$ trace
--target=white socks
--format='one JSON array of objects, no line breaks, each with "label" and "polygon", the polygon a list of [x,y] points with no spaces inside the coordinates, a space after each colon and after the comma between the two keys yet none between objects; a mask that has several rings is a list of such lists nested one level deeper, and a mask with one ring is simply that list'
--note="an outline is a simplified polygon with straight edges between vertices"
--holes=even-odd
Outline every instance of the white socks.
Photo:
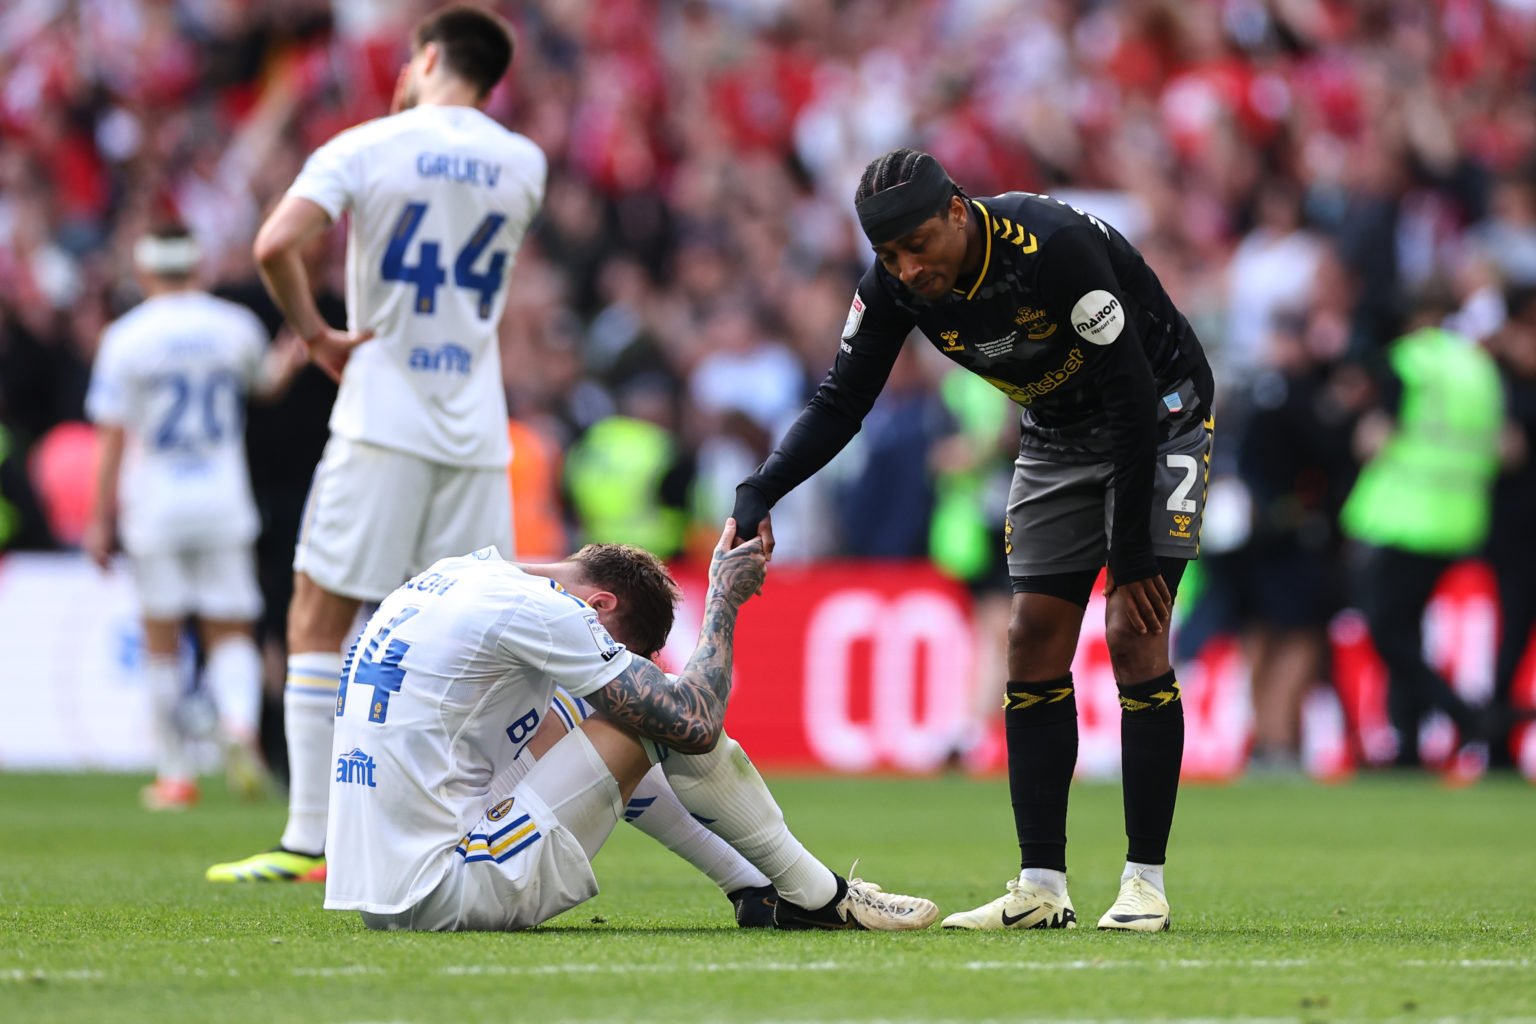
[{"label": "white socks", "polygon": [[1136,874],[1140,872],[1141,878],[1162,894],[1166,896],[1164,881],[1164,866],[1144,864],[1127,861],[1121,877],[1122,885]]},{"label": "white socks", "polygon": [[625,809],[625,818],[638,829],[681,857],[707,876],[727,895],[744,888],[766,886],[770,880],[722,839],[699,823],[680,802],[659,766],[654,766],[637,786]]},{"label": "white socks", "polygon": [[252,745],[256,739],[260,716],[262,664],[260,654],[254,641],[249,636],[232,636],[221,640],[209,653],[205,670],[205,684],[217,708],[222,736],[226,741]]},{"label": "white socks", "polygon": [[177,712],[186,684],[181,669],[180,656],[146,654],[143,673],[151,709],[151,718],[156,758],[156,778],[161,781],[190,782],[193,776],[192,767],[188,760],[186,742],[177,719]]},{"label": "white socks", "polygon": [[320,855],[325,847],[328,800],[331,782],[330,764],[336,704],[342,661],[340,653],[293,653],[288,657],[284,702],[290,775],[288,821],[280,842],[285,849],[302,854]]},{"label": "white socks", "polygon": [[1067,882],[1065,872],[1052,869],[1038,868],[1026,868],[1021,871],[1020,881],[1043,888],[1057,896],[1064,896],[1067,891]]},{"label": "white socks", "polygon": [[[1065,872],[1040,868],[1026,868],[1021,871],[1020,880],[1046,889],[1059,896],[1067,892],[1067,881]],[[1163,865],[1150,865],[1127,861],[1120,880],[1122,885],[1139,872],[1144,881],[1151,885],[1160,893],[1165,894],[1163,872]]]},{"label": "white socks", "polygon": [[736,742],[723,734],[716,748],[707,754],[689,755],[670,750],[661,764],[668,780],[682,805],[768,877],[784,900],[808,909],[818,909],[830,903],[838,894],[836,876],[810,854],[788,830],[781,811],[757,771]]}]

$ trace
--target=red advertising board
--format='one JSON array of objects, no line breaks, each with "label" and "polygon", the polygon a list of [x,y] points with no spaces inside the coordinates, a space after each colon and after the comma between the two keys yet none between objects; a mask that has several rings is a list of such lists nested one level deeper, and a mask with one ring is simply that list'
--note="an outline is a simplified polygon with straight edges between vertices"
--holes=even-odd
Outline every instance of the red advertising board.
[{"label": "red advertising board", "polygon": [[[970,714],[974,639],[968,593],[925,563],[844,562],[772,567],[765,593],[745,608],[736,636],[735,688],[726,727],[764,768],[851,771],[929,772],[943,766]],[[1313,694],[1305,715],[1307,764],[1317,775],[1334,775],[1351,769],[1360,750],[1373,761],[1389,758],[1394,740],[1384,716],[1385,678],[1358,617],[1348,612],[1333,624],[1334,667],[1338,697],[1322,687]],[[1245,665],[1233,640],[1219,638],[1181,669],[1186,719],[1185,777],[1221,780],[1241,774],[1250,740],[1251,714]],[[1427,615],[1426,645],[1432,659],[1471,700],[1483,701],[1490,691],[1498,613],[1487,568],[1471,562],[1448,573]],[[1103,633],[1103,599],[1096,594],[1085,618],[1082,642],[1074,664],[1080,731],[1079,775],[1112,777],[1119,768],[1119,709]],[[685,597],[667,659],[679,666],[695,644],[706,580],[701,571],[680,571]],[[988,770],[1003,767],[1000,715],[972,767]],[[1430,726],[1422,744],[1427,757],[1443,753],[1454,739],[1447,722]],[[1528,657],[1516,692],[1524,703],[1536,702],[1536,657]],[[1536,779],[1536,745],[1527,734],[1520,750],[1525,774]]]}]

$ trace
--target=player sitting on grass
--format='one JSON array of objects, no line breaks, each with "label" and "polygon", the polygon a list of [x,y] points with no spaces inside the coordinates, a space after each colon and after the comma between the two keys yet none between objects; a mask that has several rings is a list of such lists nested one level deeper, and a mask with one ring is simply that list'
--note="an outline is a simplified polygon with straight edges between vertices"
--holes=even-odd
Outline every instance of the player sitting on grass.
[{"label": "player sitting on grass", "polygon": [[[327,909],[359,910],[370,929],[509,930],[535,926],[597,894],[591,861],[656,763],[682,804],[763,873],[777,892],[773,921],[778,928],[903,930],[927,927],[938,916],[935,904],[832,873],[790,835],[778,806],[739,746],[721,732],[731,686],[732,641],[738,609],[762,585],[767,557],[757,539],[735,548],[734,522],[728,522],[713,561],[699,646],[676,681],[626,648],[657,650],[670,629],[678,590],[659,560],[637,548],[591,545],[562,562],[521,566],[505,561],[494,548],[440,561],[391,594],[369,621],[347,661],[338,698],[328,836]],[[527,769],[517,756],[536,739],[557,684],[597,709]]]},{"label": "player sitting on grass", "polygon": [[[624,819],[644,834],[665,846],[713,881],[731,903],[738,926],[745,928],[772,927],[777,894],[767,877],[687,810],[673,791],[661,766],[652,766],[625,804]],[[587,700],[573,696],[557,685],[548,712],[544,716],[535,737],[518,756],[512,769],[525,772],[559,740],[597,712]]]}]

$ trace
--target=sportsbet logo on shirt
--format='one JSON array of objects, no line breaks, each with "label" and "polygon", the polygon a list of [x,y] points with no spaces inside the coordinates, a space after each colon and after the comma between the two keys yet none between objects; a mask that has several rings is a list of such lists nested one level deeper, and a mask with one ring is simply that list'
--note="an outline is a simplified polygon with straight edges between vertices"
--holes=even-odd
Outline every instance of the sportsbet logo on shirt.
[{"label": "sportsbet logo on shirt", "polygon": [[1124,326],[1123,308],[1117,298],[1106,290],[1097,289],[1087,293],[1079,299],[1073,308],[1071,318],[1075,330],[1084,340],[1097,345],[1108,345],[1118,337]]}]

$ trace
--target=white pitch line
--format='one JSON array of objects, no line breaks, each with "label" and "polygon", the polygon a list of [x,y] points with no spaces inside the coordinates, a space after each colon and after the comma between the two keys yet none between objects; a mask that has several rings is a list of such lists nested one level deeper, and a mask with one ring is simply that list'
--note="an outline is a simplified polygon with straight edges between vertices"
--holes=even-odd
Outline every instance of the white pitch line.
[{"label": "white pitch line", "polygon": [[381,975],[385,973],[382,968],[370,965],[348,965],[333,967],[300,967],[291,969],[290,973],[296,976],[307,977],[338,977],[368,975]]},{"label": "white pitch line", "polygon": [[1528,968],[1536,965],[1536,961],[1525,958],[1519,959],[1465,959],[1440,961],[1426,960],[1404,960],[1400,965],[1408,967],[1442,967],[1446,966],[1464,968]]},{"label": "white pitch line", "polygon": [[[597,962],[546,964],[465,964],[440,966],[435,973],[448,976],[486,976],[511,977],[587,975],[778,973],[801,971],[883,971],[886,966],[864,962],[815,961],[807,963],[764,961],[756,962],[627,963]],[[926,970],[1061,972],[1107,970],[1144,970],[1145,960],[1089,959],[1042,961],[1010,960],[981,960],[923,965]],[[1317,961],[1304,958],[1287,959],[1182,959],[1161,962],[1160,967],[1194,971],[1215,970],[1295,970],[1315,966]],[[1451,969],[1521,969],[1530,967],[1532,962],[1524,959],[1501,960],[1416,960],[1399,962],[1400,966]],[[334,973],[364,973],[360,970],[336,969]]]},{"label": "white pitch line", "polygon": [[762,973],[809,971],[829,971],[846,969],[846,965],[828,961],[803,963],[766,961],[750,963],[721,963],[701,962],[677,964],[575,963],[539,965],[488,964],[484,965],[449,965],[438,969],[437,974],[453,976],[526,976],[551,975],[628,974],[704,973]]},{"label": "white pitch line", "polygon": [[19,969],[9,969],[0,971],[0,981],[21,982],[43,982],[63,980],[78,981],[100,980],[105,976],[101,970],[73,969],[55,970],[38,968],[29,970]]},{"label": "white pitch line", "polygon": [[[1057,971],[1105,969],[1140,969],[1146,966],[1145,961],[1095,959],[1081,960],[1062,961],[1025,961],[1011,960],[967,961],[955,966],[968,970],[1012,970]],[[1227,969],[1242,967],[1265,969],[1290,969],[1309,966],[1315,961],[1304,959],[1252,960],[1215,960],[1181,959],[1159,962],[1158,966],[1197,970],[1214,968]]]}]

